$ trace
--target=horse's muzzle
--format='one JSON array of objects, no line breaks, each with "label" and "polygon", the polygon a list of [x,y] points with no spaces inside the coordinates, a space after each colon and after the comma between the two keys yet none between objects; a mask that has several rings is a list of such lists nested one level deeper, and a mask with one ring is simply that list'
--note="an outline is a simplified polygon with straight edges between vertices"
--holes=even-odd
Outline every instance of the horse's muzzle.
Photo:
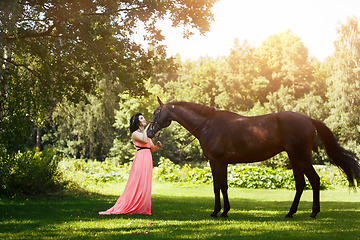
[{"label": "horse's muzzle", "polygon": [[152,125],[147,131],[147,135],[149,138],[153,138],[155,135],[154,130]]}]

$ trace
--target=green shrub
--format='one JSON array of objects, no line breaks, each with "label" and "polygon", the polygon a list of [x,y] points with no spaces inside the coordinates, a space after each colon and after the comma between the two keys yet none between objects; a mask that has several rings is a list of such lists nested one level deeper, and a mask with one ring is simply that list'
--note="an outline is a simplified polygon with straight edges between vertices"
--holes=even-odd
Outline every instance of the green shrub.
[{"label": "green shrub", "polygon": [[[253,188],[276,189],[280,188],[291,189],[295,189],[295,182],[292,171],[279,168],[273,169],[275,168],[266,167],[262,166],[258,167],[247,165],[229,165],[228,170],[228,184],[230,187]],[[205,167],[205,168],[197,170],[191,177],[193,181],[205,183],[212,183],[212,176],[210,167]],[[331,184],[324,177],[320,176],[320,189],[328,189]],[[305,177],[306,183],[305,189],[311,189],[311,185]]]},{"label": "green shrub", "polygon": [[[229,165],[228,170],[228,185],[231,187],[254,188],[276,189],[278,188],[295,189],[295,181],[293,175],[292,170],[287,170],[280,168],[273,168],[261,166],[262,167],[257,167],[249,165],[237,164],[239,165]],[[198,168],[190,168],[188,164],[181,168],[180,166],[173,163],[168,159],[160,159],[159,166],[154,168],[154,178],[163,181],[188,181],[198,183],[212,183],[213,181],[212,175],[210,167]],[[328,189],[331,184],[322,176],[320,176],[320,189]],[[305,189],[312,189],[309,182],[305,177],[306,181]]]},{"label": "green shrub", "polygon": [[61,167],[63,171],[74,173],[76,172],[80,173],[84,176],[87,181],[103,182],[112,181],[122,181],[127,180],[129,172],[131,167],[131,163],[126,163],[117,167],[107,159],[102,162],[94,160],[82,159],[64,159],[61,164]]},{"label": "green shrub", "polygon": [[6,149],[4,146],[0,145],[0,187],[1,185],[0,191],[1,193],[6,192],[7,188],[8,188],[7,183],[9,179],[11,171],[11,164],[12,160],[11,155],[7,153]]},{"label": "green shrub", "polygon": [[315,170],[316,170],[320,177],[322,177],[326,179],[330,184],[330,185],[334,186],[338,185],[339,186],[347,186],[350,184],[349,183],[346,176],[344,172],[337,167],[333,165],[329,166],[321,165],[314,165]]},{"label": "green shrub", "polygon": [[[295,189],[295,183],[292,170],[288,170],[281,168],[275,168],[260,166],[255,166],[242,164],[228,165],[228,184],[230,187],[253,188],[278,189],[278,188],[289,189]],[[98,182],[115,181],[126,181],[131,167],[131,162],[117,167],[108,161],[100,162],[89,160],[70,159],[66,165],[67,171],[77,171],[84,175],[85,179]],[[213,182],[212,173],[210,167],[196,168],[192,168],[190,164],[182,166],[175,164],[167,158],[161,157],[159,161],[159,165],[153,169],[153,179],[158,181],[179,182],[188,182],[209,184]],[[329,173],[330,168],[318,169],[320,177],[320,189],[328,189],[333,182],[339,181],[339,179],[344,179],[340,172],[334,172],[338,169],[334,169]],[[311,186],[305,177],[306,183],[305,189],[311,189]],[[330,184],[329,179],[332,180]]]},{"label": "green shrub", "polygon": [[[237,187],[252,188],[256,188],[275,189],[280,188],[291,189],[295,189],[295,182],[292,170],[288,170],[280,168],[261,167],[257,167],[245,165],[232,165],[228,167],[229,177],[229,186]],[[330,184],[324,177],[320,176],[320,190],[328,189],[330,186]],[[306,184],[305,189],[311,189],[311,186],[307,178],[305,177]]]},{"label": "green shrub", "polygon": [[292,169],[291,168],[291,166],[290,161],[286,152],[284,151],[280,153],[265,161],[260,162],[259,165],[267,167],[276,168]]},{"label": "green shrub", "polygon": [[160,158],[158,167],[154,167],[153,172],[153,178],[154,178],[161,181],[180,182],[189,182],[191,177],[189,175],[195,170],[191,168],[191,165],[186,164],[182,167],[179,165],[175,164],[167,158],[161,157]]},{"label": "green shrub", "polygon": [[60,186],[59,181],[60,173],[58,170],[58,164],[61,158],[51,147],[41,152],[39,152],[34,149],[28,149],[23,152],[19,151],[15,153],[7,153],[6,149],[0,147],[0,157],[1,193],[5,194],[10,193],[19,192],[27,194],[35,194],[50,191],[59,186]]},{"label": "green shrub", "polygon": [[190,174],[190,176],[191,182],[206,183],[212,183],[213,181],[211,169],[210,167],[206,167],[202,168],[197,168],[195,169],[197,170]]}]

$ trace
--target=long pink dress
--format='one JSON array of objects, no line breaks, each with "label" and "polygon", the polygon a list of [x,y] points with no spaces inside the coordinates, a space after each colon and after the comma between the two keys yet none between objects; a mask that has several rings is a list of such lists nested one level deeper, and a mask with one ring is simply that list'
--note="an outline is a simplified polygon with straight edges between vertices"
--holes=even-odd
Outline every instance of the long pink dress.
[{"label": "long pink dress", "polygon": [[[135,156],[135,158],[132,164],[128,180],[123,193],[119,198],[113,207],[104,212],[98,212],[102,215],[117,214],[142,214],[151,215],[151,201],[152,179],[152,157],[151,153],[150,148],[153,144],[149,137],[147,145],[139,142],[133,142],[138,150]],[[144,149],[140,149],[140,147]]]}]

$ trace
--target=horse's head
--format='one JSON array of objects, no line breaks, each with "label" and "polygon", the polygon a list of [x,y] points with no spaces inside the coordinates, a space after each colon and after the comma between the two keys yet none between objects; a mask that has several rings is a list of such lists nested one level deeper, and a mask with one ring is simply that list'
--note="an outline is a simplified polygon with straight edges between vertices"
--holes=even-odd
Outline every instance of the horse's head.
[{"label": "horse's head", "polygon": [[164,128],[168,127],[171,123],[172,119],[169,113],[169,110],[167,105],[162,103],[158,96],[158,101],[160,105],[154,112],[154,116],[150,126],[147,131],[147,135],[149,138],[153,138],[156,134],[159,131]]}]

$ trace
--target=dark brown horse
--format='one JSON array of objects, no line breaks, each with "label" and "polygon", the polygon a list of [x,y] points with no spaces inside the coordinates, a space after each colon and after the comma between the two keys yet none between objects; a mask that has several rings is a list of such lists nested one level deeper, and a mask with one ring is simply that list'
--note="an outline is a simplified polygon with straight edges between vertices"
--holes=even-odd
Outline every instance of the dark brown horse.
[{"label": "dark brown horse", "polygon": [[215,208],[211,216],[216,217],[221,210],[220,189],[223,195],[224,210],[221,216],[226,217],[230,207],[227,191],[227,164],[256,162],[265,160],[283,151],[287,152],[292,166],[296,184],[296,195],[287,217],[291,218],[296,211],[305,185],[304,175],[306,175],[313,189],[313,208],[310,218],[315,218],[320,211],[319,193],[320,187],[320,178],[312,166],[311,157],[315,137],[317,132],[324,144],[329,156],[337,166],[345,172],[350,186],[355,187],[355,180],[359,187],[360,177],[360,171],[359,158],[353,153],[342,148],[337,142],[332,133],[322,122],[294,112],[283,112],[260,116],[250,117],[245,117],[229,111],[224,111],[193,103],[181,102],[172,102],[164,104],[158,99],[160,106],[155,110],[152,124],[149,128],[147,134],[151,139],[160,130],[169,126],[173,120],[178,122],[199,140],[205,157],[209,160],[212,171],[215,197]]}]

